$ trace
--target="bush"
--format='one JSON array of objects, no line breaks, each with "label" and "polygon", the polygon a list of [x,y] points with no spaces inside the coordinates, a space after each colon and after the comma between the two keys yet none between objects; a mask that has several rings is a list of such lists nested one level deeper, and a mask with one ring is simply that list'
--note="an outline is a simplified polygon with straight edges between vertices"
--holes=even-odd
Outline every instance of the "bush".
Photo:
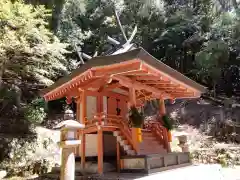
[{"label": "bush", "polygon": [[44,120],[47,114],[46,113],[44,109],[44,106],[45,104],[43,99],[36,99],[32,101],[25,109],[24,117],[31,123],[36,124],[41,124]]},{"label": "bush", "polygon": [[173,129],[173,125],[170,118],[166,115],[164,115],[162,116],[163,126],[169,131]]},{"label": "bush", "polygon": [[139,113],[138,109],[134,106],[133,105],[130,109],[130,114],[129,118],[131,121],[133,127],[137,128],[141,128],[143,126],[144,118],[143,114],[141,113]]},{"label": "bush", "polygon": [[60,163],[60,150],[57,144],[60,136],[60,132],[52,131],[48,129],[40,127],[35,127],[35,134],[30,135],[30,134],[25,137],[7,137],[9,136],[4,137],[0,137],[0,169],[7,171],[7,176],[28,176],[34,174],[42,174],[51,171],[51,168]]}]

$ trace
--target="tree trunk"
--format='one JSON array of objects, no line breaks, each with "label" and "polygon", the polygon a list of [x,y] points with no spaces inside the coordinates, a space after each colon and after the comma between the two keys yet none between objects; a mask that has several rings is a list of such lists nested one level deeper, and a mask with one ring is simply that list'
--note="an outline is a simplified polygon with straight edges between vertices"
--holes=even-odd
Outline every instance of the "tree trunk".
[{"label": "tree trunk", "polygon": [[1,65],[0,66],[0,90],[1,90],[3,82],[3,77],[5,69],[5,60],[3,60]]},{"label": "tree trunk", "polygon": [[52,20],[51,25],[54,32],[56,33],[59,26],[59,23],[62,11],[65,1],[66,0],[54,0],[54,5],[52,13]]},{"label": "tree trunk", "polygon": [[215,99],[216,97],[216,82],[213,82],[213,95]]},{"label": "tree trunk", "polygon": [[236,0],[232,0],[232,5],[236,11],[237,8],[238,10],[238,4]]}]

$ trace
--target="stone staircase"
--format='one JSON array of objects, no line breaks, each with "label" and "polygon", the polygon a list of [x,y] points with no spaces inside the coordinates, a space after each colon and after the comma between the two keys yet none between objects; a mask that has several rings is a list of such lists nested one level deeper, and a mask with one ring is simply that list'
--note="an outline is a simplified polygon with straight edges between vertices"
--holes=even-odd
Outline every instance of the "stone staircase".
[{"label": "stone staircase", "polygon": [[[167,153],[167,151],[163,146],[157,139],[151,131],[142,130],[142,136],[143,140],[142,143],[140,143],[138,155],[142,155],[159,154],[163,154]],[[122,132],[121,134],[121,131],[114,131],[113,134],[117,139],[120,145],[128,155],[136,155],[136,152],[134,151],[132,146],[124,136]]]},{"label": "stone staircase", "polygon": [[114,131],[113,134],[113,136],[115,136],[120,145],[124,150],[127,154],[128,155],[136,155],[136,152],[134,151],[132,146],[129,142],[125,137],[121,131]]}]

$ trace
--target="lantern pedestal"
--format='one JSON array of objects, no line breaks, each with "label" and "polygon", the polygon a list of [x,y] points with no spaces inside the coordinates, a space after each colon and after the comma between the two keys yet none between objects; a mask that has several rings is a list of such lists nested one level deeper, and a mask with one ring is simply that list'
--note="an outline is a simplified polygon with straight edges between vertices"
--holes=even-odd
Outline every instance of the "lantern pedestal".
[{"label": "lantern pedestal", "polygon": [[185,135],[180,135],[179,137],[178,135],[179,144],[178,145],[182,150],[182,152],[189,152],[189,146],[187,142],[187,136]]},{"label": "lantern pedestal", "polygon": [[72,120],[67,120],[62,122],[55,127],[55,129],[59,129],[61,130],[61,134],[60,141],[58,144],[62,149],[61,164],[61,171],[60,180],[74,180],[75,176],[75,148],[81,144],[81,141],[77,139],[75,139],[76,135],[77,134],[79,129],[83,129],[84,127],[85,126],[81,124],[76,121]]}]

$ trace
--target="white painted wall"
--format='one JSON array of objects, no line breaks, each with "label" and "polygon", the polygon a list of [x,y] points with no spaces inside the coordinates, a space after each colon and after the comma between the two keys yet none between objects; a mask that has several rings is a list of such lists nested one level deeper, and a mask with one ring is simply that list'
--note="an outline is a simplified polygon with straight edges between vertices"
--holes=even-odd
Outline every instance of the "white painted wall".
[{"label": "white painted wall", "polygon": [[[115,155],[116,153],[116,139],[113,135],[105,134],[103,136],[104,139],[103,142],[104,155],[109,156]],[[97,134],[87,134],[86,137],[86,157],[97,156]]]},{"label": "white painted wall", "polygon": [[[116,154],[116,138],[112,135],[108,134],[104,134],[103,137],[103,143],[104,155],[111,156]],[[86,156],[89,157],[93,156],[97,156],[97,134],[86,134]],[[87,112],[86,114],[88,118],[92,118],[93,116],[93,114],[97,113],[97,98],[93,96],[87,96]],[[103,96],[103,111],[107,113],[107,97],[105,96]],[[79,150],[80,152],[80,147]]]},{"label": "white painted wall", "polygon": [[87,101],[86,99],[87,103],[87,112],[86,114],[88,118],[92,118],[95,113],[96,115],[97,111],[97,98],[93,96],[87,96]]},{"label": "white painted wall", "polygon": [[107,106],[108,108],[107,101],[107,97],[105,96],[103,96],[103,112],[106,113],[107,113]]}]

